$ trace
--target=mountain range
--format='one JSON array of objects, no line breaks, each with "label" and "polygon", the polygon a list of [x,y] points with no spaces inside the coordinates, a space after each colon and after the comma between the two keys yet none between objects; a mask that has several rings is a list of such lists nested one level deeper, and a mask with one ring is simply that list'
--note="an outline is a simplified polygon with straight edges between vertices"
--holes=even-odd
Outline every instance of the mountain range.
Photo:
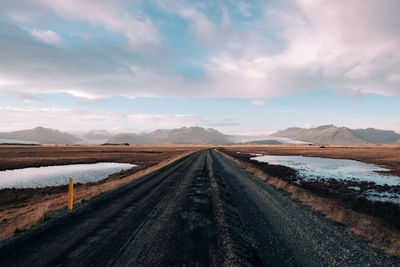
[{"label": "mountain range", "polygon": [[277,145],[282,144],[282,142],[275,140],[256,140],[254,141],[249,141],[239,143],[242,145]]},{"label": "mountain range", "polygon": [[84,135],[84,137],[90,140],[90,139],[95,140],[100,140],[109,139],[114,136],[106,130],[90,130],[89,132]]},{"label": "mountain range", "polygon": [[217,144],[224,145],[233,144],[229,140],[229,136],[225,135],[214,129],[207,129],[199,127],[183,127],[183,128],[167,130],[158,130],[148,133],[135,134],[131,133],[119,134],[111,138],[107,143],[116,143],[143,144],[191,144],[204,145]]},{"label": "mountain range", "polygon": [[352,129],[345,127],[339,127],[332,125],[325,125],[318,127],[309,129],[296,127],[276,132],[271,135],[278,137],[284,137],[306,142],[317,144],[340,145],[354,145],[377,144],[400,144],[400,135],[393,131],[385,130],[380,130],[372,128],[362,129]]},{"label": "mountain range", "polygon": [[45,144],[77,144],[88,143],[97,144],[104,141],[109,144],[151,145],[170,144],[184,144],[207,145],[215,145],[219,144],[224,145],[232,144],[228,135],[223,134],[216,130],[212,129],[207,129],[199,127],[185,127],[177,129],[165,130],[157,130],[147,133],[126,133],[113,135],[104,130],[95,130],[90,131],[81,138],[80,138],[68,133],[42,127],[37,127],[33,129],[4,133],[6,132],[0,133],[0,143],[10,143],[11,139],[13,144],[19,142],[24,145],[27,141],[34,143]]},{"label": "mountain range", "polygon": [[177,144],[210,145],[223,145],[240,144],[247,145],[280,144],[279,140],[289,138],[289,142],[285,141],[284,143],[295,143],[299,141],[316,144],[339,145],[391,144],[400,144],[400,135],[393,131],[381,130],[372,128],[362,129],[353,129],[331,125],[327,125],[314,128],[289,128],[272,134],[268,140],[265,136],[259,139],[242,142],[234,141],[236,136],[226,135],[214,129],[208,129],[200,127],[183,127],[178,129],[158,130],[146,133],[122,133],[114,135],[104,130],[93,130],[84,135],[79,138],[69,133],[42,127],[37,127],[33,129],[10,132],[0,132],[0,143],[18,143],[25,144],[29,143],[36,144],[102,144],[100,143],[115,144],[146,145]]},{"label": "mountain range", "polygon": [[41,127],[36,127],[36,128],[28,130],[15,131],[11,132],[0,132],[0,139],[5,139],[17,141],[17,140],[24,141],[35,142],[41,144],[72,144],[79,143],[80,139],[71,134],[47,128]]}]

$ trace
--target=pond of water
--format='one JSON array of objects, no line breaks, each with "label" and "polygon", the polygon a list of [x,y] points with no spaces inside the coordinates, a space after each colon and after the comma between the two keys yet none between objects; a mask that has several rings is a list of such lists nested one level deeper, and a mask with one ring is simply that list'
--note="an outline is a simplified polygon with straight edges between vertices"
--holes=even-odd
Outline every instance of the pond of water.
[{"label": "pond of water", "polygon": [[[400,185],[400,177],[391,175],[383,174],[390,170],[373,164],[364,163],[359,161],[343,159],[323,158],[315,157],[293,156],[279,156],[254,154],[253,160],[256,160],[260,162],[266,162],[270,164],[286,166],[296,170],[301,179],[310,181],[329,182],[329,179],[335,179],[339,181],[372,182],[378,185],[383,185],[396,186]],[[400,195],[393,192],[378,192],[374,189],[363,192],[363,193],[368,199],[380,201],[388,201],[400,204]],[[347,188],[359,191],[360,187],[349,187]]]},{"label": "pond of water", "polygon": [[0,171],[0,188],[33,188],[49,186],[54,186],[68,184],[68,178],[73,178],[75,183],[84,183],[102,180],[111,174],[119,171],[129,169],[138,165],[123,163],[102,162],[104,163],[82,164],[76,164],[55,166],[37,167]]},{"label": "pond of water", "polygon": [[388,169],[375,165],[353,160],[343,159],[323,158],[315,157],[293,156],[282,156],[264,155],[251,158],[260,162],[267,162],[270,164],[279,165],[283,165],[297,170],[299,175],[304,179],[311,179],[313,180],[330,179],[360,181],[374,182],[379,185],[400,185],[400,176],[385,175],[379,172],[389,171]]}]

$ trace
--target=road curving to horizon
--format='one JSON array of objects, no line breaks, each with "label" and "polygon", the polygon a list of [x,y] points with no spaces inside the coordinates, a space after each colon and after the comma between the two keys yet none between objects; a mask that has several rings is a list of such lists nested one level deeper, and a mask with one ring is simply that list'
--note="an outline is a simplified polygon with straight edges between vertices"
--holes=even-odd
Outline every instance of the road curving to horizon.
[{"label": "road curving to horizon", "polygon": [[189,155],[114,191],[101,195],[83,207],[75,210],[69,214],[49,221],[12,239],[0,243],[0,266],[186,266],[387,266],[400,266],[400,260],[373,248],[349,232],[342,226],[331,221],[298,202],[291,199],[289,195],[265,183],[234,163],[213,150],[202,150]]}]

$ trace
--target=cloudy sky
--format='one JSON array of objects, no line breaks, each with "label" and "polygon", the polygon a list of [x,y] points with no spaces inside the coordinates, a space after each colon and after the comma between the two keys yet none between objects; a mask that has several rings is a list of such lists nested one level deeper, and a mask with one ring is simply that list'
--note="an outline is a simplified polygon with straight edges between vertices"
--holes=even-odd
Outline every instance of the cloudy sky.
[{"label": "cloudy sky", "polygon": [[38,125],[65,130],[108,129],[112,131],[144,131],[160,128],[171,128],[196,125],[215,128],[228,133],[277,130],[292,126],[309,127],[328,124],[357,128],[372,127],[400,131],[400,0],[288,0],[240,1],[236,0],[206,1],[150,0],[137,1],[79,0],[0,0],[0,131],[7,131],[32,128]]}]

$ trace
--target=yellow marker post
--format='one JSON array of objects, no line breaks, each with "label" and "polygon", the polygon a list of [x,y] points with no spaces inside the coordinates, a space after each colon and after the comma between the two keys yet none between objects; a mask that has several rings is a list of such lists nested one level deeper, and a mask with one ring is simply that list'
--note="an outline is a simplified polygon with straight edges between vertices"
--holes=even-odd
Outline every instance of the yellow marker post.
[{"label": "yellow marker post", "polygon": [[72,178],[70,178],[69,181],[69,186],[68,203],[68,210],[71,211],[73,207],[73,183],[74,183]]}]

